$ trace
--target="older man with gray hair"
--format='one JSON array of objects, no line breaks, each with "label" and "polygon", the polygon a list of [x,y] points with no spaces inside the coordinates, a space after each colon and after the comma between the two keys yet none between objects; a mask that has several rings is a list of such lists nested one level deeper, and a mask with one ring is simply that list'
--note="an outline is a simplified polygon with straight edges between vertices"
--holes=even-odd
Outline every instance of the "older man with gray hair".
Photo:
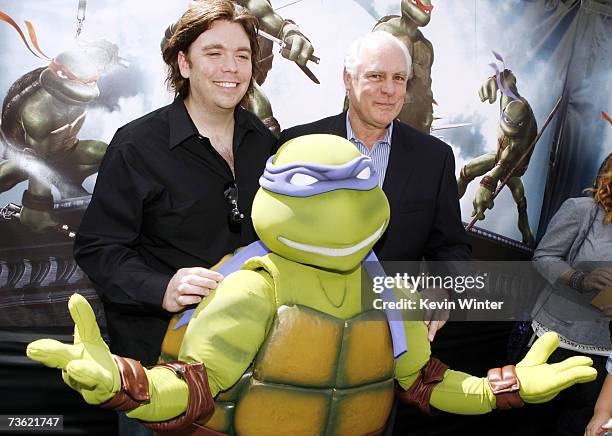
[{"label": "older man with gray hair", "polygon": [[[417,261],[423,259],[436,261],[469,260],[471,252],[461,221],[455,173],[455,162],[451,148],[439,139],[421,132],[396,119],[403,105],[412,72],[410,55],[403,43],[387,32],[378,31],[369,33],[353,42],[347,52],[344,63],[343,80],[349,103],[348,110],[338,115],[288,129],[282,132],[279,144],[301,135],[317,133],[330,133],[349,139],[364,154],[372,157],[379,179],[379,184],[389,199],[391,214],[390,226],[374,248],[380,260]],[[430,325],[430,340],[434,336],[441,323],[435,322]]]}]

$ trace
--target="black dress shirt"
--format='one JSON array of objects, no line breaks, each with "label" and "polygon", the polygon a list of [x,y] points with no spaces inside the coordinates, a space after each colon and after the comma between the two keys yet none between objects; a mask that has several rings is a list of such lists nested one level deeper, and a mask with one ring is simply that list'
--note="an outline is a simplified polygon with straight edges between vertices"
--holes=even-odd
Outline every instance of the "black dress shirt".
[{"label": "black dress shirt", "polygon": [[[240,108],[236,109],[233,143],[235,178],[226,162],[212,146],[208,139],[199,135],[180,98],[170,105],[157,110],[120,128],[110,144],[100,167],[94,192],[75,239],[75,259],[94,284],[104,304],[113,353],[141,360],[145,364],[152,364],[157,357],[170,314],[161,308],[166,287],[173,274],[180,268],[197,266],[210,267],[226,254],[257,239],[250,217],[252,203],[266,160],[274,151],[275,138],[254,115]],[[228,219],[232,206],[223,192],[235,182],[238,194],[238,209],[246,216],[238,225]]]}]

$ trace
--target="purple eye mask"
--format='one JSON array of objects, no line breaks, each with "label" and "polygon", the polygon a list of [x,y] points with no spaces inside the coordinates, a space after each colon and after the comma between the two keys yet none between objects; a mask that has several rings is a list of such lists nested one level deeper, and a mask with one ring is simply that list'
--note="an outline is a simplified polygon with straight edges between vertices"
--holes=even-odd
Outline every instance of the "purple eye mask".
[{"label": "purple eye mask", "polygon": [[376,187],[378,183],[374,166],[370,158],[362,155],[342,165],[324,165],[305,162],[297,162],[284,165],[276,165],[272,163],[274,156],[268,159],[264,172],[259,181],[261,187],[272,192],[293,197],[307,197],[336,190],[345,189],[368,191]]},{"label": "purple eye mask", "polygon": [[517,128],[522,126],[523,124],[523,122],[518,122],[520,123],[515,122],[510,116],[505,113],[502,113],[502,118],[504,122],[505,123],[512,127],[516,127]]}]

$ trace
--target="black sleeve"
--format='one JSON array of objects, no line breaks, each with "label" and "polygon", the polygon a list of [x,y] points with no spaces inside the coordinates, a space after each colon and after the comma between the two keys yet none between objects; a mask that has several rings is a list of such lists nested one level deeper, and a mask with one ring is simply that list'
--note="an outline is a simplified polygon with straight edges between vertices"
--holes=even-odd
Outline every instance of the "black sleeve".
[{"label": "black sleeve", "polygon": [[160,189],[151,178],[144,175],[137,154],[124,145],[130,141],[119,131],[109,146],[100,167],[94,192],[87,210],[81,222],[74,244],[74,256],[78,264],[90,278],[99,294],[107,301],[115,304],[160,309],[170,276],[159,272],[148,266],[139,251],[141,226],[144,206],[147,200],[155,195],[156,189]]},{"label": "black sleeve", "polygon": [[313,128],[309,128],[304,125],[300,125],[289,128],[283,130],[280,135],[276,142],[275,151],[286,142],[290,140],[307,134],[311,134],[319,131]]},{"label": "black sleeve", "polygon": [[276,152],[283,144],[289,140],[294,138],[296,136],[291,132],[295,129],[292,128],[288,129],[284,129],[277,140],[274,148],[274,152]]},{"label": "black sleeve", "polygon": [[425,255],[425,260],[469,260],[471,255],[471,246],[467,241],[467,237],[461,219],[458,191],[455,175],[455,162],[452,150],[449,146],[445,145],[446,151],[441,179],[436,200],[436,211],[433,226],[428,239]]}]

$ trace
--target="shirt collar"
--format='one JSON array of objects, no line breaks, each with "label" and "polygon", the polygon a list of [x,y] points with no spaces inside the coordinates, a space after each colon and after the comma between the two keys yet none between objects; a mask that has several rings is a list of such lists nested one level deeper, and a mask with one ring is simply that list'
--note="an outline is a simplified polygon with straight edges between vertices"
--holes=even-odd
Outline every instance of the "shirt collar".
[{"label": "shirt collar", "polygon": [[[363,144],[363,141],[356,137],[350,123],[349,115],[347,110],[346,115],[346,125],[347,139],[352,142],[358,142]],[[391,145],[392,134],[393,130],[393,122],[391,122],[383,138],[375,143],[375,146],[379,144]]]},{"label": "shirt collar", "polygon": [[[176,98],[169,108],[169,147],[172,149],[184,142],[185,140],[198,135],[197,129],[188,113],[182,98]],[[235,129],[245,131],[255,130],[258,126],[255,123],[242,107],[238,106],[234,111],[235,123]]]},{"label": "shirt collar", "polygon": [[171,149],[177,146],[189,138],[198,134],[197,130],[190,117],[185,106],[182,98],[176,98],[170,106],[168,115],[169,121],[169,146]]}]

